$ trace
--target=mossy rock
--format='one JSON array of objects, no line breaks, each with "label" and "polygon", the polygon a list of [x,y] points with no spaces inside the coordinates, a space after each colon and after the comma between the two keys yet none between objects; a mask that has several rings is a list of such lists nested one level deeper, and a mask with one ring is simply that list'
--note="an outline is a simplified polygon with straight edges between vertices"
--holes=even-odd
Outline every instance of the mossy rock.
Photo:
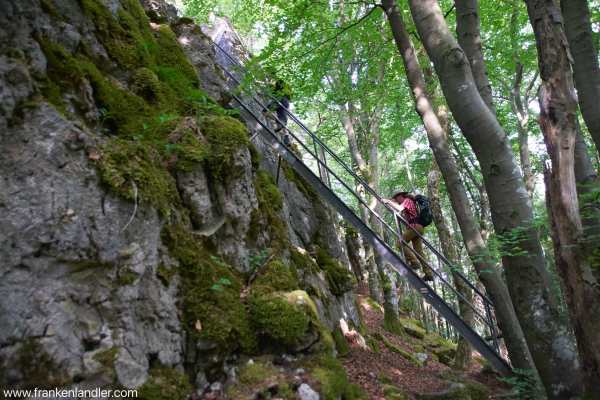
[{"label": "mossy rock", "polygon": [[292,351],[296,352],[307,348],[321,337],[320,330],[320,325],[316,308],[309,295],[305,292],[297,289],[297,284],[290,270],[281,261],[272,261],[263,268],[250,289],[250,295],[248,301],[252,322],[258,331],[268,338],[267,343],[274,341]]},{"label": "mossy rock", "polygon": [[274,179],[268,172],[261,168],[257,170],[257,181],[266,201],[271,205],[275,211],[280,211],[283,207],[283,200],[280,192]]},{"label": "mossy rock", "polygon": [[384,384],[382,387],[384,391],[384,396],[385,400],[408,400],[409,398],[407,394],[401,389],[398,387],[394,385]]},{"label": "mossy rock", "polygon": [[381,351],[379,344],[379,342],[374,338],[370,336],[366,338],[366,342],[367,346],[368,347],[373,351],[379,354]]},{"label": "mossy rock", "polygon": [[415,353],[425,353],[425,348],[421,345],[415,344],[417,345],[413,345],[413,349]]},{"label": "mossy rock", "polygon": [[267,232],[271,241],[269,245],[276,252],[281,252],[289,247],[286,237],[286,227],[276,212],[280,209],[279,198],[276,193],[278,189],[274,180],[267,177],[268,173],[266,172],[257,172],[257,178],[253,181],[256,196],[258,201],[258,208],[251,212],[251,218],[250,227],[247,233],[246,239],[246,243],[250,244],[256,241],[258,237]]},{"label": "mossy rock", "polygon": [[481,383],[470,379],[464,374],[451,370],[446,370],[441,372],[440,377],[445,380],[453,382],[458,382],[464,385],[468,393],[473,400],[483,400],[487,399],[490,393],[489,389]]},{"label": "mossy rock", "polygon": [[145,400],[160,400],[164,399],[183,400],[187,399],[188,392],[191,387],[187,376],[182,372],[166,368],[164,369],[150,370],[149,378],[138,390],[138,398]]},{"label": "mossy rock", "polygon": [[286,179],[294,184],[303,194],[309,202],[313,203],[321,199],[320,195],[318,193],[294,168],[289,165],[284,161],[281,166],[283,172]]},{"label": "mossy rock", "polygon": [[450,366],[454,366],[454,361],[456,357],[457,345],[444,339],[436,333],[432,333],[427,336],[426,340],[428,343],[427,347],[437,361],[445,365]]},{"label": "mossy rock", "polygon": [[362,388],[355,384],[349,382],[344,368],[336,358],[329,356],[320,356],[310,360],[305,361],[305,365],[309,370],[309,375],[320,383],[320,394],[324,400],[336,400],[340,399],[347,400],[363,399],[367,400],[369,398]]},{"label": "mossy rock", "polygon": [[400,320],[407,334],[419,339],[423,340],[425,338],[426,334],[425,330],[420,327],[419,328],[418,322],[420,322],[412,319],[408,319],[400,318]]},{"label": "mossy rock", "polygon": [[385,312],[384,311],[381,305],[371,298],[370,297],[366,297],[363,301],[368,305],[375,311],[378,313],[382,314]]},{"label": "mossy rock", "polygon": [[387,302],[384,305],[384,319],[381,326],[384,329],[389,332],[399,336],[405,336],[405,329],[393,308],[392,305]]},{"label": "mossy rock", "polygon": [[333,329],[332,336],[335,343],[336,349],[339,355],[344,355],[350,352],[350,347],[345,337],[343,332],[338,324],[336,322]]},{"label": "mossy rock", "polygon": [[450,389],[445,391],[432,393],[417,393],[417,398],[420,400],[475,400],[472,399],[468,390],[464,384],[460,383],[453,383]]},{"label": "mossy rock", "polygon": [[232,398],[249,397],[255,393],[267,392],[270,383],[279,379],[280,372],[278,368],[274,366],[270,360],[263,356],[253,358],[253,364],[246,363],[241,366],[236,368],[236,379],[228,381],[224,387],[224,391],[227,398]]},{"label": "mossy rock", "polygon": [[237,120],[228,116],[207,116],[200,119],[200,130],[210,143],[210,147],[211,155],[210,162],[213,174],[219,177],[223,177],[223,173],[228,171],[231,167],[235,151],[242,147],[247,147],[249,143],[247,132],[247,128]]},{"label": "mossy rock", "polygon": [[[169,255],[179,261],[177,269],[181,278],[179,286],[179,294],[183,300],[181,310],[183,310],[183,325],[190,336],[206,339],[217,342],[226,350],[241,348],[248,353],[254,353],[256,349],[255,333],[250,326],[250,321],[245,306],[240,299],[243,287],[243,277],[220,259],[203,247],[196,237],[190,234],[183,225],[165,225],[161,233],[162,242],[169,248]],[[199,320],[203,329],[199,332],[195,327]]]},{"label": "mossy rock", "polygon": [[331,293],[335,295],[341,295],[354,289],[354,285],[352,279],[350,271],[340,266],[338,262],[334,259],[323,249],[317,248],[316,252],[317,256],[317,264],[325,273],[325,277],[329,285]]},{"label": "mossy rock", "polygon": [[387,348],[396,353],[411,361],[420,366],[423,366],[421,362],[418,359],[408,352],[399,348],[392,343],[384,336],[377,332],[373,334],[373,337],[382,342]]}]

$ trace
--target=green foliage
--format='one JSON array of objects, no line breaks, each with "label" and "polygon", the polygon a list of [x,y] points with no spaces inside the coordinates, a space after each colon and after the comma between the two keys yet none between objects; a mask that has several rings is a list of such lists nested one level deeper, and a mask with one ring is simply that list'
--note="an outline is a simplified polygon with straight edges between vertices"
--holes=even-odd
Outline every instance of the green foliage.
[{"label": "green foliage", "polygon": [[497,379],[512,386],[512,392],[519,392],[519,399],[531,399],[535,398],[535,392],[541,389],[539,385],[539,378],[533,370],[529,370],[513,369],[516,375],[510,378],[504,378],[498,377]]},{"label": "green foliage", "polygon": [[150,374],[149,378],[138,390],[138,398],[146,400],[160,400],[164,399],[183,400],[187,399],[188,392],[191,386],[185,373],[171,369],[157,369],[150,370]]},{"label": "green foliage", "polygon": [[265,259],[267,258],[268,254],[268,250],[263,249],[261,252],[255,255],[251,255],[246,257],[250,264],[249,269],[251,272],[255,270],[260,267]]}]

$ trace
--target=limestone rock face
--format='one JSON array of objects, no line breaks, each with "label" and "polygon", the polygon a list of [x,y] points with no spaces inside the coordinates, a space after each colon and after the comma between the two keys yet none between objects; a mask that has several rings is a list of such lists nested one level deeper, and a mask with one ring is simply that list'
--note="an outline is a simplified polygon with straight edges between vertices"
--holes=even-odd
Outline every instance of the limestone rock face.
[{"label": "limestone rock face", "polygon": [[[141,72],[158,80],[150,64],[127,66],[138,61],[131,53],[108,48],[101,21],[90,18],[89,5],[103,12],[103,19],[126,25],[134,15],[150,41],[171,26],[200,79],[201,89],[224,106],[230,101],[229,87],[218,67],[211,41],[190,21],[179,21],[176,8],[163,0],[140,0],[153,24],[149,26],[141,6],[130,0],[15,0],[0,0],[0,249],[0,387],[21,388],[32,385],[65,388],[141,388],[157,369],[189,374],[200,392],[222,377],[225,363],[238,348],[210,335],[201,336],[212,327],[193,317],[187,305],[186,291],[205,281],[193,281],[182,269],[189,253],[174,255],[165,238],[167,228],[184,225],[189,242],[216,257],[220,267],[244,277],[237,283],[218,275],[203,296],[237,285],[232,297],[245,316],[242,299],[251,274],[251,256],[266,250],[289,268],[291,245],[311,251],[319,246],[343,265],[349,265],[336,230],[336,218],[323,200],[306,195],[297,182],[282,173],[277,187],[257,189],[258,155],[246,144],[230,149],[221,174],[215,174],[215,165],[197,155],[190,168],[167,169],[171,155],[183,144],[171,142],[168,130],[160,146],[127,154],[126,146],[139,144],[149,121],[164,119],[153,128],[154,134],[168,122],[168,115],[155,114],[126,126],[122,120],[130,116],[117,113],[117,108],[128,101],[139,107],[131,114],[147,112],[159,98],[144,98],[131,80]],[[359,321],[351,292],[333,296],[323,273],[298,271],[298,282],[305,282],[321,324],[331,331],[339,319]],[[122,143],[118,168],[130,168],[134,171],[115,189],[98,168],[109,156],[111,143]],[[150,158],[170,189],[168,201],[158,204],[151,200],[156,193],[143,192],[142,184],[157,177],[152,174],[140,177],[139,167]],[[275,178],[277,155],[259,138],[253,144],[262,156],[260,166]],[[52,82],[58,58],[63,61],[86,60],[60,82]],[[313,344],[321,333],[315,324],[292,348],[298,352]],[[151,53],[153,43],[145,42],[130,47],[137,58]],[[283,201],[276,211],[270,203],[278,187]],[[106,91],[117,93],[119,101],[108,103]],[[272,226],[279,220],[279,231]]]},{"label": "limestone rock face", "polygon": [[[119,348],[112,361],[118,382],[126,388],[137,388],[147,378],[148,358],[155,358],[160,365],[171,368],[181,364],[182,352],[181,330],[175,307],[174,289],[165,288],[155,275],[158,262],[174,263],[166,255],[160,239],[161,222],[155,211],[141,204],[132,222],[123,230],[132,214],[134,205],[105,192],[96,185],[96,171],[90,167],[87,150],[95,147],[102,141],[77,122],[69,121],[54,108],[41,101],[38,106],[26,112],[21,123],[9,128],[3,139],[0,157],[2,208],[0,215],[0,299],[0,329],[1,357],[10,365],[19,365],[19,350],[29,343],[38,343],[43,353],[52,355],[53,364],[65,370],[66,375],[80,377],[82,386],[100,370],[87,355],[102,349]],[[17,381],[37,378],[23,375],[16,367],[9,379]]]},{"label": "limestone rock face", "polygon": [[224,106],[228,104],[232,98],[225,79],[219,65],[216,61],[215,50],[211,38],[203,33],[198,25],[189,20],[182,20],[175,28],[175,32],[181,45],[198,74],[200,78],[202,89],[215,100]]}]

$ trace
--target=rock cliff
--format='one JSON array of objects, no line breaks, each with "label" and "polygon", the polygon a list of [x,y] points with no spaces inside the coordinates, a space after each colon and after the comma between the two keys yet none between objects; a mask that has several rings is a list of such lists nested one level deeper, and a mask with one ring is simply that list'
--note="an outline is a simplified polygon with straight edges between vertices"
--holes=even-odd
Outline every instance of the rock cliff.
[{"label": "rock cliff", "polygon": [[[0,385],[4,388],[137,388],[149,398],[166,387],[180,388],[168,397],[182,397],[191,381],[198,393],[232,375],[226,363],[241,354],[276,353],[333,353],[331,333],[339,329],[339,322],[361,325],[354,303],[352,277],[336,230],[337,218],[322,199],[286,165],[276,184],[277,154],[258,136],[251,144],[247,125],[229,115],[230,85],[221,72],[210,38],[189,18],[180,18],[173,6],[158,0],[38,0],[0,0],[0,189]],[[221,33],[217,39],[241,50],[241,43]]]}]

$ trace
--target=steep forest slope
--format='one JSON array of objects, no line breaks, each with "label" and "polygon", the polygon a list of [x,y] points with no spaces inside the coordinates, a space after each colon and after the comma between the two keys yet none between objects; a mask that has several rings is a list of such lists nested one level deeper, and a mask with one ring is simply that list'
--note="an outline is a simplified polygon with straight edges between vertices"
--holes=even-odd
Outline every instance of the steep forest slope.
[{"label": "steep forest slope", "polygon": [[[230,99],[227,83],[217,66],[211,41],[191,19],[178,19],[176,10],[163,3],[132,0],[0,0],[0,277],[0,387],[27,389],[137,389],[142,398],[185,398],[189,388],[199,394],[236,373],[227,365],[241,354],[317,354],[312,370],[322,371],[321,382],[336,374],[346,380],[345,371],[331,355],[345,342],[339,325],[361,326],[352,291],[355,287],[336,229],[337,220],[322,199],[285,164],[278,185],[274,179],[277,159],[263,142],[250,143],[246,122],[224,110]],[[338,395],[363,396],[357,386],[344,385]]]}]

